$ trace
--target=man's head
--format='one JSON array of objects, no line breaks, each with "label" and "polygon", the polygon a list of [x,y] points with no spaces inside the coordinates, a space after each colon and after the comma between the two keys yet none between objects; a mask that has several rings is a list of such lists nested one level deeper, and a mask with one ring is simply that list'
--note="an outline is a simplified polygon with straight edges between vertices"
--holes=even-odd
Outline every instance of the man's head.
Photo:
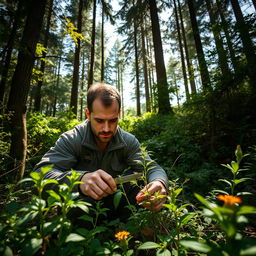
[{"label": "man's head", "polygon": [[87,93],[87,107],[91,113],[93,110],[93,106],[92,106],[95,99],[98,98],[101,100],[103,105],[107,107],[109,106],[116,100],[119,106],[119,110],[120,112],[121,104],[121,98],[119,93],[117,89],[112,86],[102,82],[98,83],[92,84]]},{"label": "man's head", "polygon": [[96,139],[97,144],[101,150],[104,150],[107,144],[112,138],[116,132],[119,118],[121,102],[119,92],[113,87],[104,83],[97,83],[92,85],[88,91],[87,96],[87,103],[88,107],[86,109],[86,114],[87,118],[91,121],[91,127]]}]

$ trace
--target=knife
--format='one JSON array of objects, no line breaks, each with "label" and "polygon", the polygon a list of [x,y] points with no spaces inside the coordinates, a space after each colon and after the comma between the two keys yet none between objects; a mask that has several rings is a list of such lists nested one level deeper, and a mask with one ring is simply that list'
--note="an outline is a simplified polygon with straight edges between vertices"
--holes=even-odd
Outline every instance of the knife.
[{"label": "knife", "polygon": [[128,182],[135,181],[142,178],[143,174],[144,173],[136,173],[128,175],[127,175],[119,177],[118,177],[114,179],[116,184],[120,184]]}]

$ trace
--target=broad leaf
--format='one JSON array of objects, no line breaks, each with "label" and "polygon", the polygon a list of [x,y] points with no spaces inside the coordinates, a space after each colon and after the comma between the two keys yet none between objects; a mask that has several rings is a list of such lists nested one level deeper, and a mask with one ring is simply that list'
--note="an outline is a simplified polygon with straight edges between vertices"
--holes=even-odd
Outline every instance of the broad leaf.
[{"label": "broad leaf", "polygon": [[206,244],[202,242],[189,240],[182,240],[181,239],[180,244],[186,248],[190,249],[194,251],[200,252],[207,253],[211,251],[211,247]]},{"label": "broad leaf", "polygon": [[161,245],[158,244],[154,242],[146,242],[144,243],[137,248],[139,249],[143,249],[141,250],[150,249],[161,248]]},{"label": "broad leaf", "polygon": [[85,237],[82,236],[75,233],[72,233],[68,235],[65,241],[66,242],[78,242],[85,241]]}]

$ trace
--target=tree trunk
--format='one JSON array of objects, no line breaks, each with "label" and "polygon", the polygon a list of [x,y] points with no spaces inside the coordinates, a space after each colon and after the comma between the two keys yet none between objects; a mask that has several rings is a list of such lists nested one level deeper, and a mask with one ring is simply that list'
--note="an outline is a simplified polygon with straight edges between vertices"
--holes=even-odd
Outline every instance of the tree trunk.
[{"label": "tree trunk", "polygon": [[178,0],[178,8],[179,12],[180,20],[182,35],[183,40],[184,44],[185,55],[187,66],[188,71],[189,75],[190,87],[191,87],[191,91],[194,95],[196,92],[196,88],[194,78],[194,70],[192,65],[191,65],[189,52],[188,49],[186,37],[185,30],[184,26],[182,13],[181,8],[180,1]]},{"label": "tree trunk", "polygon": [[220,34],[217,22],[215,16],[215,15],[213,12],[212,6],[210,0],[206,0],[207,11],[208,11],[209,16],[212,30],[215,42],[217,52],[218,56],[219,64],[220,70],[221,68],[222,76],[226,79],[230,79],[231,75],[231,73],[228,66],[228,62],[226,52],[224,48],[223,42],[221,37]]},{"label": "tree trunk", "polygon": [[58,99],[56,91],[57,93],[58,91],[59,86],[60,74],[61,63],[61,59],[62,49],[59,54],[60,54],[58,62],[57,72],[57,76],[55,88],[56,88],[54,97],[53,112],[53,117],[55,117],[56,113],[57,101]]},{"label": "tree trunk", "polygon": [[210,80],[210,78],[206,62],[204,54],[200,36],[198,25],[196,18],[196,15],[193,2],[195,1],[187,0],[189,9],[190,17],[193,33],[195,44],[199,66],[201,76],[202,86],[204,91],[208,89],[211,89]]},{"label": "tree trunk", "polygon": [[85,53],[83,50],[82,59],[82,73],[81,80],[80,97],[80,120],[84,120],[83,119],[85,113],[83,104],[84,100],[84,91],[83,93],[84,88],[85,72]]},{"label": "tree trunk", "polygon": [[242,42],[243,46],[243,50],[247,60],[248,74],[251,84],[252,85],[255,90],[256,88],[256,55],[254,51],[254,46],[249,34],[249,30],[247,25],[245,22],[241,9],[237,0],[231,0],[231,2],[236,19]]},{"label": "tree trunk", "polygon": [[[77,116],[78,98],[79,77],[80,57],[81,45],[81,41],[78,37],[77,41],[77,45],[75,51],[74,64],[73,75],[72,84],[71,97],[70,104],[70,108],[75,115],[76,116]],[[81,33],[82,29],[82,18],[83,6],[83,0],[80,0],[79,3],[78,17],[78,21],[77,32],[80,33]]]},{"label": "tree trunk", "polygon": [[235,53],[228,29],[228,25],[225,18],[224,13],[223,13],[221,4],[220,0],[216,0],[217,7],[219,15],[220,15],[221,21],[221,27],[222,27],[226,38],[227,44],[228,47],[231,60],[235,73],[238,73],[239,71],[239,67]]},{"label": "tree trunk", "polygon": [[91,55],[90,64],[90,68],[88,76],[88,89],[93,84],[93,80],[94,64],[95,47],[95,37],[96,21],[96,0],[94,0],[93,5],[93,20],[92,31],[91,48]]},{"label": "tree trunk", "polygon": [[137,116],[140,116],[141,114],[140,96],[140,92],[139,75],[139,59],[138,55],[137,38],[137,25],[135,21],[134,22],[134,43],[135,55],[135,59],[136,77],[136,100],[137,112]]},{"label": "tree trunk", "polygon": [[102,6],[102,21],[101,36],[101,81],[104,81],[104,11]]},{"label": "tree trunk", "polygon": [[255,10],[256,12],[256,0],[252,0]]},{"label": "tree trunk", "polygon": [[[51,24],[51,20],[53,8],[53,0],[50,0],[48,13],[47,22],[44,39],[43,45],[47,50],[49,37],[49,32]],[[41,107],[41,88],[43,84],[43,76],[42,79],[38,81],[38,83],[35,89],[35,96],[34,107],[34,111],[40,111]],[[42,54],[42,58],[40,67],[40,71],[42,75],[44,75],[45,69],[45,62],[46,52],[43,52]]]},{"label": "tree trunk", "polygon": [[150,102],[149,88],[148,75],[147,57],[146,51],[145,40],[144,24],[142,24],[141,26],[141,30],[142,52],[143,64],[144,78],[145,88],[146,106],[146,111],[149,112],[151,111]]},{"label": "tree trunk", "polygon": [[3,67],[1,76],[0,87],[0,104],[4,105],[4,97],[9,68],[10,66],[12,53],[13,47],[15,40],[16,33],[20,22],[23,5],[24,4],[23,0],[19,0],[14,19],[11,31],[8,42],[6,47],[7,49],[5,58],[3,63]]},{"label": "tree trunk", "polygon": [[182,67],[182,71],[183,75],[184,83],[186,98],[188,101],[189,99],[189,93],[187,77],[186,70],[185,61],[184,56],[182,43],[181,38],[180,28],[178,15],[176,2],[177,1],[173,0],[174,6],[174,10],[176,22],[176,26],[178,35],[178,39],[180,51]]},{"label": "tree trunk", "polygon": [[148,2],[149,4],[151,20],[152,31],[154,48],[155,58],[156,70],[157,78],[158,100],[158,110],[159,114],[167,114],[172,112],[172,109],[170,105],[169,94],[165,65],[164,60],[162,44],[160,30],[157,7],[155,0],[149,0]]},{"label": "tree trunk", "polygon": [[149,40],[147,35],[146,38],[146,44],[147,48],[146,46],[147,55],[149,58],[148,65],[149,69],[148,67],[149,72],[148,72],[150,93],[150,107],[155,113],[154,103],[153,86],[154,82],[153,79],[152,75],[153,76],[152,58],[152,53]]},{"label": "tree trunk", "polygon": [[10,122],[11,132],[11,140],[10,155],[14,161],[14,165],[13,167],[19,170],[17,177],[19,179],[23,177],[25,168],[25,164],[27,143],[26,118],[26,104],[30,85],[30,81],[35,58],[35,52],[37,43],[39,39],[42,24],[46,6],[46,0],[31,0],[30,6],[21,42],[21,45],[18,56],[17,65],[12,79],[10,95],[8,102],[7,108],[12,114]]}]

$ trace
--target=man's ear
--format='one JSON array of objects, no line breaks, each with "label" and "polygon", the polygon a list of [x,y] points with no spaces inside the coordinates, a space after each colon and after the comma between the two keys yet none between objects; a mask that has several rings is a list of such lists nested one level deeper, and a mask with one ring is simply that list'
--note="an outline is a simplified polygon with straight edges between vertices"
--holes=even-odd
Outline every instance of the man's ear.
[{"label": "man's ear", "polygon": [[85,109],[85,113],[86,115],[88,120],[90,120],[90,113],[88,108]]}]

